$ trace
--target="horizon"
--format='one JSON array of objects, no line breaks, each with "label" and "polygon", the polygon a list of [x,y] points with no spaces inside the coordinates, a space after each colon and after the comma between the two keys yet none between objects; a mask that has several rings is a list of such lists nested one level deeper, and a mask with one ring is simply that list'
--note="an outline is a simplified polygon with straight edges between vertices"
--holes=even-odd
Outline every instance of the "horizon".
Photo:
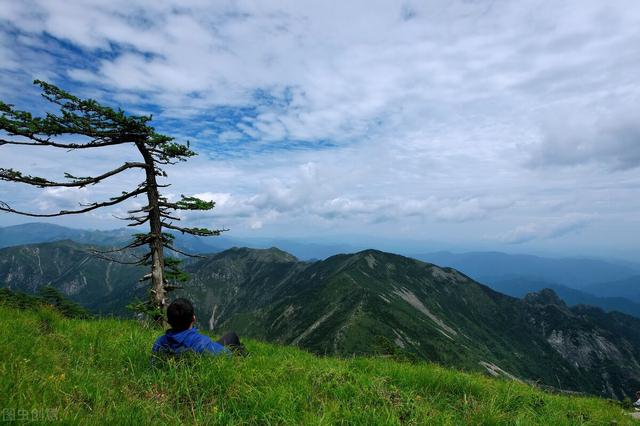
[{"label": "horizon", "polygon": [[[215,210],[185,215],[185,225],[231,228],[224,236],[234,239],[276,239],[410,250],[423,245],[427,251],[491,251],[552,257],[585,257],[634,261],[640,258],[640,125],[632,112],[640,110],[640,83],[637,79],[640,47],[640,3],[624,0],[602,3],[595,1],[496,3],[492,1],[341,3],[327,9],[311,3],[177,2],[118,2],[97,6],[79,0],[56,4],[42,0],[7,3],[0,12],[0,100],[39,114],[48,111],[31,80],[42,78],[78,96],[89,97],[132,114],[153,114],[156,130],[190,143],[199,156],[167,169],[170,200],[183,192],[217,202]],[[0,146],[0,168],[18,167],[26,173],[58,179],[66,172],[83,177],[136,157],[126,148],[67,153],[44,148]],[[19,208],[50,212],[118,195],[135,174],[128,174],[82,190],[28,188],[14,183],[0,182],[0,200]],[[135,204],[48,222],[80,229],[119,229],[123,223],[114,218]],[[0,213],[0,227],[33,222],[28,218]]]},{"label": "horizon", "polygon": [[[213,249],[220,245],[216,245],[216,240],[220,238],[228,244],[239,244],[219,249],[223,251],[235,248],[245,248],[263,250],[275,248],[293,255],[303,260],[319,260],[341,254],[355,254],[363,251],[372,250],[408,257],[412,257],[439,254],[465,255],[470,254],[492,254],[499,255],[533,257],[552,260],[591,260],[629,266],[635,269],[640,268],[640,263],[634,258],[595,256],[562,253],[558,253],[487,250],[469,250],[441,247],[434,245],[421,247],[420,242],[411,241],[408,245],[406,241],[398,240],[391,240],[365,245],[356,245],[333,240],[315,240],[311,238],[297,237],[290,238],[276,237],[257,237],[253,236],[237,237],[223,234],[219,237],[214,237],[210,241],[205,237],[192,237],[190,238],[204,239],[203,243]],[[134,233],[135,230],[124,227],[97,229],[61,225],[53,222],[36,221],[38,222],[26,222],[13,225],[0,225],[0,229],[9,228],[16,226],[41,225],[48,225],[76,231],[93,232],[121,232]],[[301,257],[293,252],[300,250],[300,248],[314,249],[331,254],[312,257],[305,256]],[[37,244],[60,241],[61,240],[50,240],[28,244]],[[63,238],[76,242],[73,238]]]}]

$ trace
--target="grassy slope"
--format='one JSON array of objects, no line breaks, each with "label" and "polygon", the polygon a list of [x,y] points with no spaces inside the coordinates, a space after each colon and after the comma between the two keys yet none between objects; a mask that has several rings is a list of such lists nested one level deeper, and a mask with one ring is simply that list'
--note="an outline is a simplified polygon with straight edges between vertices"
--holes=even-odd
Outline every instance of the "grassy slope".
[{"label": "grassy slope", "polygon": [[91,320],[68,320],[49,310],[20,311],[0,306],[0,409],[58,409],[58,419],[70,423],[148,424],[153,423],[177,424],[182,422],[205,424],[333,424],[343,422],[357,424],[608,424],[615,419],[620,425],[632,422],[617,404],[602,399],[553,395],[516,382],[492,379],[479,375],[462,373],[428,364],[399,363],[388,359],[358,358],[348,359],[320,358],[291,347],[283,347],[247,341],[251,357],[229,359],[202,357],[170,363],[156,369],[149,364],[149,349],[159,330],[145,329],[134,322],[113,319]]}]

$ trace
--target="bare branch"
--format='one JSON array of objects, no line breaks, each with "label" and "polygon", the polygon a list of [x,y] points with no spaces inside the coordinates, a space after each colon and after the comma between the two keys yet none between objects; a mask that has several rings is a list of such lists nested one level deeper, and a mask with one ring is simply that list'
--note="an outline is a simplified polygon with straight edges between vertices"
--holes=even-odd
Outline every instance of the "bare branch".
[{"label": "bare branch", "polygon": [[175,217],[161,211],[159,216],[172,220],[180,221],[181,219],[177,217]]},{"label": "bare branch", "polygon": [[114,218],[125,221],[130,221],[135,222],[127,225],[127,226],[131,227],[143,225],[145,223],[149,221],[149,217],[147,216],[139,216],[131,215],[127,217],[121,217],[114,215],[113,216]]},{"label": "bare branch", "polygon": [[145,275],[138,280],[140,282],[146,281],[151,279],[153,274],[149,273]]},{"label": "bare branch", "polygon": [[188,257],[195,258],[206,258],[206,256],[199,255],[193,254],[188,253],[175,248],[174,246],[167,244],[163,244],[163,248],[164,247],[175,252],[183,255]]},{"label": "bare branch", "polygon": [[165,290],[168,291],[172,291],[177,289],[181,289],[185,288],[183,286],[179,286],[175,285],[165,284],[164,287]]},{"label": "bare branch", "polygon": [[77,210],[63,210],[57,213],[45,214],[39,214],[19,211],[12,208],[5,202],[0,201],[0,211],[3,211],[31,217],[55,217],[59,216],[84,213],[104,207],[111,206],[122,202],[128,199],[144,193],[146,191],[139,189],[134,191],[101,203],[95,203],[89,204],[86,208]]},{"label": "bare branch", "polygon": [[140,240],[137,239],[123,247],[113,249],[105,250],[92,249],[92,253],[93,252],[104,254],[123,252],[127,250],[137,248],[142,246],[148,244],[147,240],[140,239]]},{"label": "bare branch", "polygon": [[95,251],[91,250],[90,253],[94,256],[96,257],[107,261],[125,265],[140,265],[138,266],[144,265],[144,261],[141,260],[141,259],[133,261],[126,261],[113,258],[114,257],[107,256],[99,252],[100,251]]},{"label": "bare branch", "polygon": [[148,213],[151,209],[151,207],[147,205],[141,208],[127,211],[127,213],[131,214],[140,213]]}]

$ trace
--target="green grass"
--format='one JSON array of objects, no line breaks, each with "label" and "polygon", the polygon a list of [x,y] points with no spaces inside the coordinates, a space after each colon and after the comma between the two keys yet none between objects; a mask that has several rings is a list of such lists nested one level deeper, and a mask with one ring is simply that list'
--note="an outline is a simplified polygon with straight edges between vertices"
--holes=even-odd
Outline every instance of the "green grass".
[{"label": "green grass", "polygon": [[581,424],[588,425],[629,424],[633,422],[617,403],[596,398],[553,395],[524,384],[455,371],[424,363],[413,364],[378,358],[358,358],[348,359],[320,358],[294,348],[251,341],[245,342],[251,355],[246,358],[191,357],[153,367],[150,363],[150,346],[162,330],[144,328],[136,322],[112,319],[88,320],[68,319],[47,308],[23,311],[0,306],[0,410],[53,411],[58,421],[74,424],[319,424],[411,424],[456,425],[467,424],[550,425]]}]

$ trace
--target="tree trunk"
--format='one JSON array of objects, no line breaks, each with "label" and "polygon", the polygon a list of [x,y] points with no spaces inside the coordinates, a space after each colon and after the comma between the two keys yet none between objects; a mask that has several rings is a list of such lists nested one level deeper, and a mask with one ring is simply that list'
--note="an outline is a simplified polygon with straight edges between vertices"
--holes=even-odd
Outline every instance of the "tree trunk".
[{"label": "tree trunk", "polygon": [[166,309],[166,295],[164,273],[164,261],[162,237],[162,228],[159,201],[159,194],[157,185],[155,164],[152,156],[142,142],[136,144],[144,159],[147,165],[146,172],[146,191],[148,199],[148,213],[150,228],[150,239],[149,246],[151,253],[151,299],[155,308],[159,309],[161,313],[159,317],[153,318],[157,321],[162,322],[164,318]]}]

